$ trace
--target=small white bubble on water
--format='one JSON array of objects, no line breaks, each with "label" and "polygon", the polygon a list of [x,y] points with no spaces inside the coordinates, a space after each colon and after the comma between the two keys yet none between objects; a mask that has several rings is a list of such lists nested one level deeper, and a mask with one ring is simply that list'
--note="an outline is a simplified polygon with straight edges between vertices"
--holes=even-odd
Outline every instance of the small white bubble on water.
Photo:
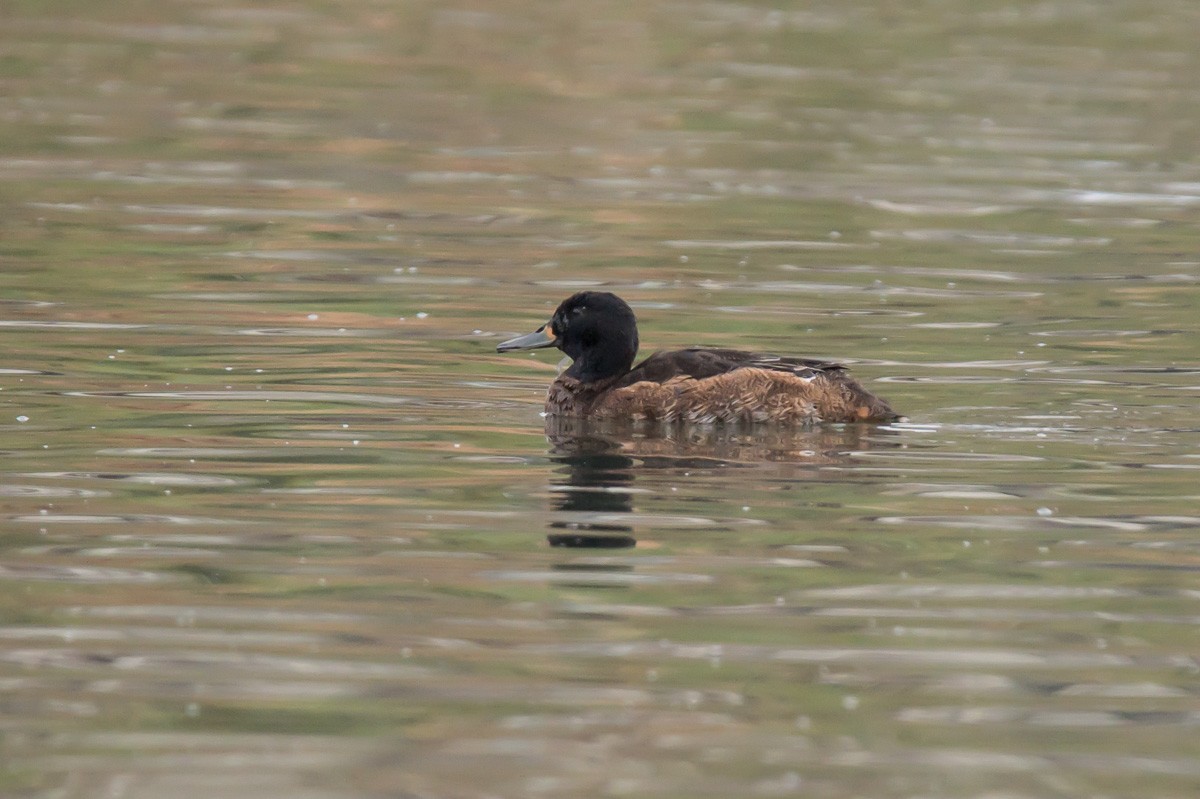
[{"label": "small white bubble on water", "polygon": [[200,714],[200,707],[198,703],[193,702],[187,704],[185,708],[185,715],[189,718],[197,718]]},{"label": "small white bubble on water", "polygon": [[1036,510],[1037,515],[1043,517],[1047,517],[1053,515],[1052,509],[1045,507],[1041,507]]},{"label": "small white bubble on water", "polygon": [[358,446],[360,444],[360,440],[356,439],[351,441],[354,446]]},{"label": "small white bubble on water", "polygon": [[233,371],[234,367],[230,366],[226,366],[225,368],[224,366],[224,371],[231,372]]},{"label": "small white bubble on water", "polygon": [[857,696],[849,695],[842,698],[842,704],[843,708],[850,711],[855,710],[860,706],[860,700]]},{"label": "small white bubble on water", "polygon": [[686,255],[680,255],[679,258],[679,262],[682,263],[688,263],[689,259],[690,258]]},{"label": "small white bubble on water", "polygon": [[424,319],[428,317],[428,313],[426,312],[418,312],[415,316],[419,319]]},{"label": "small white bubble on water", "polygon": [[15,420],[20,423],[24,423],[29,421],[30,417],[23,415],[18,415]]},{"label": "small white bubble on water", "polygon": [[307,319],[310,321],[315,321],[319,319],[319,314],[313,313],[311,313],[307,315]]}]

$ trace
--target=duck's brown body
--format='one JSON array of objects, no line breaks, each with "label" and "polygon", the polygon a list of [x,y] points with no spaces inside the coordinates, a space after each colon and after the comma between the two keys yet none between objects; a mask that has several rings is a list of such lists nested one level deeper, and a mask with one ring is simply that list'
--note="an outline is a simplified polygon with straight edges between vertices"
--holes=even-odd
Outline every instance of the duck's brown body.
[{"label": "duck's brown body", "polygon": [[613,294],[582,291],[563,302],[548,323],[533,333],[500,344],[498,351],[556,346],[573,358],[575,363],[550,386],[545,405],[548,416],[693,424],[810,424],[824,422],[887,422],[901,418],[885,401],[871,393],[849,375],[844,365],[833,362],[722,349],[696,348],[655,354],[633,367],[638,344],[636,324],[631,308]]},{"label": "duck's brown body", "polygon": [[837,363],[778,357],[737,351],[695,349],[654,355],[625,374],[586,383],[564,374],[550,386],[544,407],[548,415],[690,424],[751,424],[760,423],[809,424],[825,422],[890,422],[900,417],[886,402],[867,391]]}]

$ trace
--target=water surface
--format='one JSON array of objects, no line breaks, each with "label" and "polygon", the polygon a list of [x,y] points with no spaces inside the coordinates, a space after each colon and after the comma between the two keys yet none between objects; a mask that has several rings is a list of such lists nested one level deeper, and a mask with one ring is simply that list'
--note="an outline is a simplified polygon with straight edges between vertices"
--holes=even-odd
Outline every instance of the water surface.
[{"label": "water surface", "polygon": [[[1189,2],[840,4],[835,8],[708,2],[600,6],[383,4],[351,0],[337,4],[13,4],[0,32],[0,581],[0,792],[7,796],[539,797],[552,796],[1192,797],[1200,784],[1200,496],[1198,211],[1196,7]],[[541,324],[565,295],[590,286],[618,292],[636,307],[646,350],[706,343],[842,359],[910,419],[894,426],[747,433],[544,430],[539,408],[556,354],[495,354],[495,343]]]}]

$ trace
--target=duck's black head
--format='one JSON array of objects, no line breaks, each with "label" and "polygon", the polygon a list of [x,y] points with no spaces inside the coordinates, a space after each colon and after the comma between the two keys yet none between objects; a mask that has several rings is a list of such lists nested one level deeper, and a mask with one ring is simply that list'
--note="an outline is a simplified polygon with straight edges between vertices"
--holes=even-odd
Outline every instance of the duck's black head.
[{"label": "duck's black head", "polygon": [[585,291],[574,294],[559,305],[549,322],[533,333],[500,343],[497,348],[499,352],[555,346],[575,361],[565,374],[586,383],[622,374],[631,367],[638,348],[636,320],[632,309],[613,293]]}]

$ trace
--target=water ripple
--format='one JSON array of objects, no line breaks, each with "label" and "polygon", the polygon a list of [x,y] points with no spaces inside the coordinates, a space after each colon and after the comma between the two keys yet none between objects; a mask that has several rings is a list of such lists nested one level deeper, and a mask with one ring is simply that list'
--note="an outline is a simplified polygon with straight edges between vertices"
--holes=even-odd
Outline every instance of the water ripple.
[{"label": "water ripple", "polygon": [[973,600],[1063,600],[1129,598],[1140,596],[1140,592],[1130,589],[1092,587],[999,585],[983,584],[961,585],[929,585],[878,584],[822,589],[810,589],[802,592],[802,596],[822,599],[857,600],[893,599],[897,600],[930,599]]},{"label": "water ripple", "polygon": [[607,586],[657,585],[684,584],[703,584],[713,582],[713,576],[706,574],[672,573],[668,572],[656,573],[645,573],[574,569],[561,571],[498,571],[484,572],[483,576],[505,581],[529,582],[553,584]]},{"label": "water ripple", "polygon": [[212,459],[250,458],[263,456],[261,450],[250,448],[205,447],[124,447],[120,448],[108,448],[98,450],[98,454],[116,456],[163,458]]},{"label": "water ripple", "polygon": [[393,394],[373,394],[307,391],[267,390],[262,389],[246,390],[204,390],[152,392],[148,391],[72,391],[56,392],[68,397],[122,397],[190,401],[275,402],[336,403],[371,406],[407,406],[456,410],[483,410],[494,411],[499,407],[526,408],[526,403],[498,401],[490,398],[471,399],[463,397],[426,397],[397,396]]},{"label": "water ripple", "polygon": [[1182,525],[1190,526],[1192,522],[1179,522],[1166,517],[1147,516],[1129,517],[1101,517],[1059,516],[1032,513],[1028,516],[1006,515],[911,516],[888,516],[876,517],[875,521],[886,524],[922,524],[961,528],[970,528],[982,530],[1015,530],[1048,529],[1064,527],[1121,531],[1126,532],[1142,532],[1155,527],[1176,527]]},{"label": "water ripple", "polygon": [[407,664],[379,663],[278,656],[255,653],[189,651],[185,652],[125,654],[99,658],[92,652],[67,649],[14,649],[0,652],[0,661],[31,668],[93,669],[102,664],[117,670],[126,671],[175,673],[181,670],[211,670],[364,680],[379,679],[395,679],[416,680],[429,678],[432,674],[427,668]]},{"label": "water ripple", "polygon": [[407,405],[417,403],[416,399],[397,396],[311,391],[233,390],[221,391],[181,391],[159,392],[114,391],[104,392],[71,391],[63,392],[63,396],[84,397],[125,397],[179,400],[223,401],[276,401],[299,402],[334,402],[369,405]]},{"label": "water ripple", "polygon": [[0,578],[14,580],[30,580],[75,583],[95,583],[99,584],[116,583],[154,583],[175,579],[171,576],[152,572],[138,570],[82,566],[58,566],[9,563],[0,565]]},{"label": "water ripple", "polygon": [[71,514],[62,514],[45,512],[37,515],[23,515],[11,517],[12,521],[39,524],[73,523],[96,524],[143,524],[192,525],[227,525],[232,524],[245,525],[253,523],[244,520],[166,515],[140,514],[113,515]]},{"label": "water ripple", "polygon": [[982,667],[993,669],[1017,669],[1044,668],[1070,670],[1093,668],[1125,668],[1134,664],[1131,658],[1122,655],[1107,653],[1033,650],[1024,651],[993,649],[931,649],[807,647],[778,648],[768,646],[680,643],[662,640],[655,642],[567,643],[519,645],[518,651],[532,655],[545,656],[610,657],[625,659],[655,659],[665,657],[684,659],[756,661],[817,664],[856,664],[881,666],[910,665],[951,668]]},{"label": "water ripple", "polygon": [[84,489],[65,487],[56,487],[13,485],[0,484],[0,497],[43,497],[50,498],[73,497],[81,497],[90,498],[111,496],[110,492],[98,490]]},{"label": "water ripple", "polygon": [[662,243],[666,246],[675,249],[710,249],[740,251],[745,250],[819,250],[852,248],[864,246],[837,241],[787,240],[669,240]]},{"label": "water ripple", "polygon": [[139,605],[74,606],[65,609],[67,615],[107,619],[162,619],[181,626],[204,624],[265,626],[273,628],[288,625],[305,628],[374,622],[368,615],[322,611],[282,610],[270,607],[237,606],[167,605],[144,604]]},{"label": "water ripple", "polygon": [[248,485],[254,482],[247,479],[208,474],[88,472],[46,472],[26,473],[25,477],[113,480],[143,485],[197,487],[228,487]]},{"label": "water ripple", "polygon": [[976,725],[1019,724],[1046,727],[1083,728],[1147,725],[1194,726],[1200,724],[1200,713],[1152,711],[1138,713],[1091,710],[1059,711],[1050,712],[1003,706],[962,706],[912,708],[901,709],[896,715],[896,719],[906,723],[956,725]]},{"label": "water ripple", "polygon": [[96,330],[138,330],[150,328],[151,325],[144,324],[68,321],[0,320],[0,327],[9,328],[30,328]]}]

